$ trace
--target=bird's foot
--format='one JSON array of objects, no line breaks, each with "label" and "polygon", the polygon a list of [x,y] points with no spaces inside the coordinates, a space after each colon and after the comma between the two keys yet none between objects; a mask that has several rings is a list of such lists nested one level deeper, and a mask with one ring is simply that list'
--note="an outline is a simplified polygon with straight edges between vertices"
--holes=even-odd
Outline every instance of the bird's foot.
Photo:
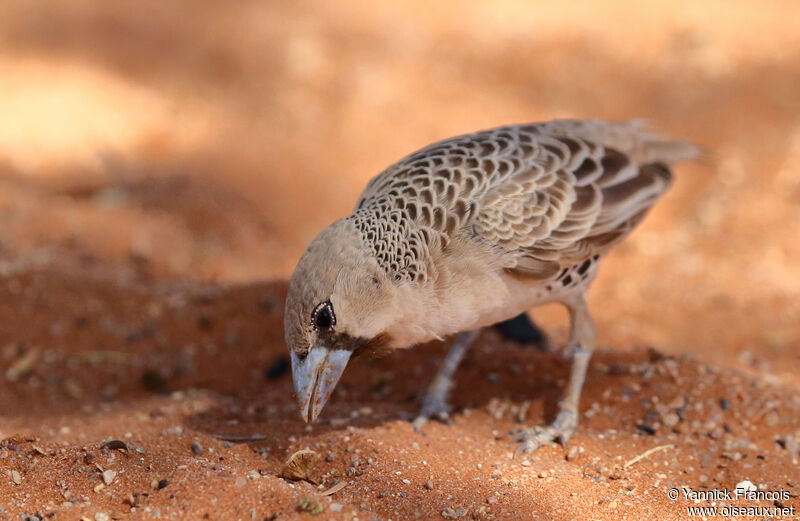
[{"label": "bird's foot", "polygon": [[450,415],[451,407],[447,402],[446,398],[443,394],[430,391],[426,395],[423,401],[423,405],[417,417],[413,420],[412,424],[415,432],[421,432],[429,420],[436,420],[446,424],[450,424]]},{"label": "bird's foot", "polygon": [[553,423],[546,426],[536,426],[532,428],[522,430],[515,436],[514,441],[521,442],[515,453],[515,456],[526,453],[533,452],[543,445],[558,441],[564,446],[576,429],[578,422],[577,412],[563,408],[557,415]]}]

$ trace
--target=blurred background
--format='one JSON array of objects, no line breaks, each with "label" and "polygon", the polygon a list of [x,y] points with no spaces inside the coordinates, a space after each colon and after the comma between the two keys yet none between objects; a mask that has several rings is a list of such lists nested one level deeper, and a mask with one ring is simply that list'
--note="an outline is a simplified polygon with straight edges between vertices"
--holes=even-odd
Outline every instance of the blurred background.
[{"label": "blurred background", "polygon": [[[647,118],[654,129],[696,142],[708,151],[703,161],[678,167],[675,187],[634,235],[608,258],[589,297],[599,324],[601,345],[653,345],[670,352],[697,352],[722,364],[761,365],[777,378],[790,378],[800,367],[800,105],[800,11],[795,0],[674,2],[661,0],[536,2],[511,0],[373,2],[145,1],[141,2],[50,1],[0,3],[0,269],[6,274],[34,265],[113,273],[130,270],[156,280],[225,284],[287,279],[303,248],[323,226],[348,213],[367,180],[392,162],[432,141],[492,126],[557,118]],[[543,310],[541,322],[562,321],[561,311]]]}]

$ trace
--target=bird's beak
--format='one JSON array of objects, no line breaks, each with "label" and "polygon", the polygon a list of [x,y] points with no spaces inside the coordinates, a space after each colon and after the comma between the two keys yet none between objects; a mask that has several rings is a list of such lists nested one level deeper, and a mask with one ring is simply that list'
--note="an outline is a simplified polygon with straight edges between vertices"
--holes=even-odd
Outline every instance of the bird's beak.
[{"label": "bird's beak", "polygon": [[353,352],[342,349],[330,349],[320,346],[314,346],[303,360],[292,349],[291,358],[294,386],[302,417],[307,422],[314,422],[331,395]]}]

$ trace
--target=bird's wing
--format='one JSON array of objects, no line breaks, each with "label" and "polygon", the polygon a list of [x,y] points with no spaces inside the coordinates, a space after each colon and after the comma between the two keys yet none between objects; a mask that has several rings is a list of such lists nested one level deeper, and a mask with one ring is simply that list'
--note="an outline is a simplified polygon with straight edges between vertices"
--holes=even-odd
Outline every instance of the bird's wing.
[{"label": "bird's wing", "polygon": [[[388,227],[411,240],[415,247],[411,254],[444,248],[455,233],[462,230],[509,258],[508,269],[519,275],[546,279],[562,269],[604,252],[633,228],[671,183],[668,164],[696,156],[699,149],[687,143],[665,139],[643,129],[640,122],[614,123],[595,120],[565,121],[504,127],[445,140],[422,149],[393,165],[370,182],[358,202],[355,213],[383,212]],[[372,224],[372,241],[383,242],[380,226]],[[392,245],[378,246],[375,251],[391,251]],[[396,266],[402,271],[403,259],[402,251]]]}]

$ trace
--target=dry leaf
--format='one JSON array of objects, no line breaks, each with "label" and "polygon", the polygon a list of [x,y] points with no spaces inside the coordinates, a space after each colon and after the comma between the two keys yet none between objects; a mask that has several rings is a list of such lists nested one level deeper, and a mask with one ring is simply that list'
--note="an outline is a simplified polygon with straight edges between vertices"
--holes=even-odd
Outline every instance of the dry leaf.
[{"label": "dry leaf", "polygon": [[314,471],[318,456],[314,450],[304,449],[294,453],[289,457],[281,471],[280,476],[285,479],[296,480],[304,480],[314,483],[310,478]]}]

